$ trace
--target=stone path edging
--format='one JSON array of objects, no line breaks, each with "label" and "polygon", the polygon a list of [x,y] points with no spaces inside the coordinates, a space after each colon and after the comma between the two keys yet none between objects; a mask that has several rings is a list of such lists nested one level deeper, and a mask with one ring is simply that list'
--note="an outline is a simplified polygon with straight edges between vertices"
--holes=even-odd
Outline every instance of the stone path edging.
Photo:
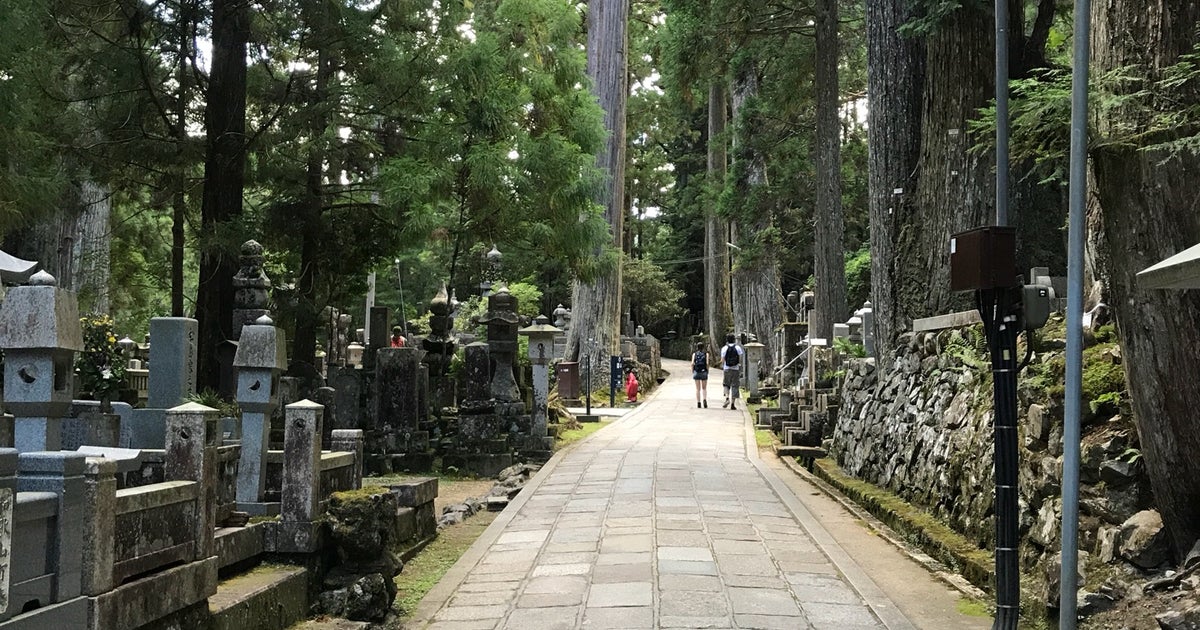
[{"label": "stone path edging", "polygon": [[984,600],[988,598],[987,594],[961,576],[951,572],[938,560],[906,543],[892,528],[818,476],[808,472],[805,468],[791,458],[779,457],[781,463],[803,480],[816,487],[868,526],[883,539],[930,572],[940,581],[967,597]]},{"label": "stone path edging", "polygon": [[775,473],[766,467],[760,457],[750,416],[743,411],[747,458],[821,550],[830,560],[853,589],[861,596],[868,607],[889,630],[917,630],[908,619],[849,555],[836,542],[828,532]]}]

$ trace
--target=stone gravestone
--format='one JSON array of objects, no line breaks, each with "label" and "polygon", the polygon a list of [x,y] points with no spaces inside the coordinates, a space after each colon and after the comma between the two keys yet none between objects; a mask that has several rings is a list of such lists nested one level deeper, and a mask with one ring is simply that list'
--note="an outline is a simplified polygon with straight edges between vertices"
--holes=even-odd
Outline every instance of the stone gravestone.
[{"label": "stone gravestone", "polygon": [[420,428],[420,383],[421,361],[424,351],[414,347],[382,348],[376,351],[374,414],[377,426],[366,434],[368,453],[388,455],[392,470],[429,471],[433,464],[433,454],[429,452],[429,433]]},{"label": "stone gravestone", "polygon": [[74,356],[84,348],[75,294],[57,288],[55,279],[46,272],[36,272],[30,279],[30,285],[11,288],[0,308],[0,348],[5,352],[4,373],[5,406],[14,416],[14,444],[19,451],[53,451],[61,449],[61,421],[71,406]]},{"label": "stone gravestone", "polygon": [[443,471],[453,467],[461,473],[471,473],[486,477],[493,477],[513,462],[508,440],[509,434],[507,421],[496,413],[497,402],[492,398],[491,362],[488,343],[477,342],[465,346],[464,390],[459,409],[457,431],[450,446],[443,455]]},{"label": "stone gravestone", "polygon": [[196,391],[198,321],[190,318],[161,317],[152,319],[149,326],[151,335],[148,395],[147,408],[134,410],[127,442],[121,445],[130,448],[162,449],[165,443],[165,410],[184,404]]},{"label": "stone gravestone", "polygon": [[279,403],[280,373],[287,368],[286,339],[283,331],[275,327],[271,319],[264,315],[252,325],[244,327],[234,364],[238,369],[237,403],[242,410],[242,434],[236,496],[239,509],[254,514],[268,513],[268,509],[262,505],[266,484],[267,457],[271,414]]}]

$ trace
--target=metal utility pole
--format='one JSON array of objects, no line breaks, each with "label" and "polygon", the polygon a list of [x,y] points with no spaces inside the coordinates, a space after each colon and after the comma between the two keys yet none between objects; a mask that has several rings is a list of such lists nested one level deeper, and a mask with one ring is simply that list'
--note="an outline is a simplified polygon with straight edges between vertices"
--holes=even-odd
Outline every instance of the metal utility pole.
[{"label": "metal utility pole", "polygon": [[[979,310],[988,335],[994,378],[994,443],[996,536],[995,555],[997,610],[993,628],[997,630],[1016,630],[1019,616],[1020,581],[1018,551],[1018,480],[1017,383],[1017,338],[1021,329],[1019,319],[1021,294],[1019,286],[1003,287],[978,291]],[[1009,117],[1008,0],[995,0],[996,195],[996,226],[1008,226],[1009,170]],[[1019,285],[1013,277],[1013,285]]]},{"label": "metal utility pole", "polygon": [[1085,202],[1087,173],[1087,122],[1090,49],[1090,0],[1076,0],[1074,8],[1074,46],[1072,80],[1072,108],[1069,177],[1068,258],[1068,302],[1066,324],[1067,337],[1064,412],[1063,453],[1063,490],[1059,625],[1060,630],[1074,630],[1077,621],[1078,553],[1078,508],[1080,471],[1083,283]]}]

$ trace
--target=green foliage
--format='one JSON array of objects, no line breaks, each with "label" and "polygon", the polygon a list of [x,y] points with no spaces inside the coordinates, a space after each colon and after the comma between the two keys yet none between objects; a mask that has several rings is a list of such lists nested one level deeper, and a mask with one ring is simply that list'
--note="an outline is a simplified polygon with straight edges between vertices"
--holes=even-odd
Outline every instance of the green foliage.
[{"label": "green foliage", "polygon": [[98,400],[109,401],[123,388],[127,362],[123,355],[123,350],[117,343],[117,337],[114,331],[112,319],[106,315],[93,315],[80,318],[85,349],[76,356],[75,368],[79,373],[83,389],[93,394]]},{"label": "green foliage", "polygon": [[988,372],[991,368],[987,340],[981,324],[960,329],[951,329],[947,342],[943,348],[943,353],[949,356],[954,360],[979,372]]},{"label": "green foliage", "polygon": [[651,326],[676,317],[680,311],[679,303],[684,298],[684,291],[668,278],[665,270],[648,259],[631,258],[627,256],[624,262],[623,289],[627,302],[637,305],[640,316],[639,321],[642,325]]},{"label": "green foliage", "polygon": [[[899,32],[906,37],[920,37],[929,35],[937,31],[945,20],[953,13],[963,8],[964,0],[909,0],[910,9],[914,17],[900,27]],[[980,5],[979,0],[965,0],[967,5],[976,8]]]},{"label": "green foliage", "polygon": [[520,315],[531,318],[541,314],[541,303],[543,292],[536,286],[526,282],[516,282],[507,285],[509,291],[518,301],[518,311]]},{"label": "green foliage", "polygon": [[871,285],[871,257],[869,247],[865,244],[855,252],[846,254],[845,273],[847,288],[847,303],[854,308],[870,299]]},{"label": "green foliage", "polygon": [[1121,392],[1107,392],[1088,402],[1091,413],[1095,416],[1103,413],[1107,414],[1111,414],[1116,412],[1122,400]]},{"label": "green foliage", "polygon": [[187,401],[209,407],[217,410],[220,417],[240,417],[241,411],[236,401],[225,400],[215,391],[210,389],[207,389],[187,395]]},{"label": "green foliage", "polygon": [[840,337],[834,339],[834,348],[839,353],[848,356],[862,358],[867,356],[865,348],[863,344],[850,341],[848,338]]}]

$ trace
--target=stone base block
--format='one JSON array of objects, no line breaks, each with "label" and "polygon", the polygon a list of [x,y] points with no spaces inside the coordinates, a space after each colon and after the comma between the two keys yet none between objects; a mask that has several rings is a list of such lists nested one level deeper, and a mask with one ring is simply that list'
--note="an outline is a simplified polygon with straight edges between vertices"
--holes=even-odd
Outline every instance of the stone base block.
[{"label": "stone base block", "polygon": [[211,615],[208,630],[282,630],[307,617],[309,609],[307,570],[302,567],[286,567],[263,568],[222,582],[218,593],[208,600]]},{"label": "stone base block", "polygon": [[81,597],[64,602],[39,608],[17,616],[4,622],[0,623],[0,627],[4,630],[44,630],[48,628],[93,628],[97,630],[104,627],[89,623],[89,598]]},{"label": "stone base block", "polygon": [[280,513],[280,502],[237,502],[236,507],[237,511],[246,512],[252,517],[267,517],[278,516]]},{"label": "stone base block", "polygon": [[273,521],[267,523],[266,550],[275,553],[312,553],[325,546],[328,531],[323,522],[287,522]]},{"label": "stone base block", "polygon": [[412,473],[431,472],[434,468],[435,458],[435,454],[427,452],[413,452],[397,455],[391,455],[391,468],[392,472],[407,472]]},{"label": "stone base block", "polygon": [[266,529],[262,522],[244,527],[228,527],[216,529],[214,538],[215,552],[219,560],[219,569],[225,568],[260,555],[265,550],[265,540],[264,536]]},{"label": "stone base block", "polygon": [[[214,556],[202,561],[188,563],[121,586],[109,592],[90,599],[91,606],[88,629],[106,630],[114,628],[138,628],[202,601],[217,592],[218,558]],[[68,624],[59,624],[53,627],[81,627]]]},{"label": "stone base block", "polygon": [[127,438],[129,443],[120,443],[120,447],[140,449],[163,449],[165,445],[165,409],[144,408],[135,409],[128,427],[122,427],[122,442]]},{"label": "stone base block", "polygon": [[396,496],[398,505],[402,507],[416,507],[433,501],[438,495],[438,479],[433,477],[409,480],[399,483],[391,484],[387,487]]},{"label": "stone base block", "polygon": [[593,423],[600,422],[600,416],[598,415],[581,414],[576,416],[577,421],[584,423]]},{"label": "stone base block", "polygon": [[456,468],[460,474],[471,474],[487,478],[494,478],[503,470],[512,465],[513,461],[512,455],[507,453],[500,454],[476,454],[456,455],[450,454],[443,456],[442,468],[444,473],[450,467]]}]

